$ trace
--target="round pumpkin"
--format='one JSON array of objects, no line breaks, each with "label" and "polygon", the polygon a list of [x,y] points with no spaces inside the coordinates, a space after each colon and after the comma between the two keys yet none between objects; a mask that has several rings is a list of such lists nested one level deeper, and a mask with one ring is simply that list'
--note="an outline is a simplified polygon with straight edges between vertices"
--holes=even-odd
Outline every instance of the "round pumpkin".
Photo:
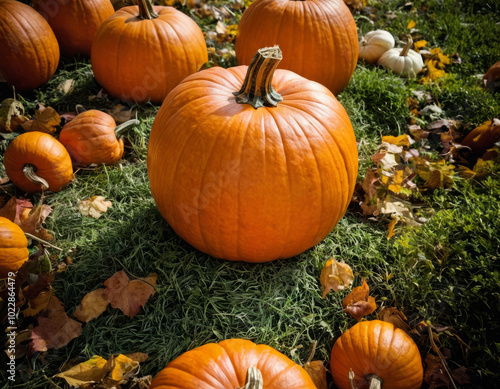
[{"label": "round pumpkin", "polygon": [[181,80],[200,69],[208,60],[207,50],[203,34],[198,26],[191,18],[174,8],[165,6],[152,6],[149,0],[138,0],[138,6],[131,6],[122,8],[104,22],[99,29],[92,45],[91,64],[96,79],[100,85],[112,95],[124,101],[143,103],[149,100],[155,103],[161,103],[166,96]]},{"label": "round pumpkin", "polygon": [[288,0],[256,0],[245,10],[239,23],[235,46],[237,60],[240,65],[249,65],[256,51],[261,47],[279,45],[283,53],[283,60],[278,67],[290,70],[299,74],[306,78],[319,82],[331,90],[335,95],[342,91],[348,84],[356,66],[359,47],[356,23],[349,9],[342,0],[306,0],[302,1]]},{"label": "round pumpkin", "polygon": [[95,35],[98,29],[103,22],[115,12],[113,6],[109,0],[33,0],[33,7],[46,19],[56,35],[62,54],[69,56],[73,56],[79,54],[86,56],[90,56],[92,43]]},{"label": "round pumpkin", "polygon": [[23,230],[17,225],[5,217],[0,217],[0,280],[8,277],[10,272],[16,272],[29,257],[28,242]]},{"label": "round pumpkin", "polygon": [[116,123],[112,116],[104,112],[97,110],[90,110],[80,113],[63,127],[59,136],[59,140],[68,151],[75,166],[87,166],[93,164],[105,164],[110,165],[116,163],[122,158],[124,151],[124,144],[121,138],[117,138],[116,133],[125,125],[133,123],[137,125],[138,121],[134,119],[117,127]]},{"label": "round pumpkin", "polygon": [[70,156],[64,146],[56,139],[52,136],[46,133],[34,131],[21,134],[14,139],[7,147],[4,158],[4,164],[7,175],[14,185],[23,191],[30,193],[39,192],[43,190],[49,190],[55,192],[60,191],[62,187],[70,182],[73,178],[73,170]]},{"label": "round pumpkin", "polygon": [[174,230],[191,245],[215,257],[235,261],[264,262],[296,255],[315,245],[326,237],[346,211],[353,192],[358,170],[357,148],[353,129],[346,111],[327,88],[287,70],[274,70],[282,57],[278,47],[260,49],[250,67],[240,66],[227,69],[216,67],[191,75],[169,94],[159,111],[152,126],[147,159],[151,190],[159,210]]},{"label": "round pumpkin", "polygon": [[0,0],[0,73],[7,83],[15,87],[17,91],[24,91],[34,89],[47,82],[56,71],[59,61],[60,54],[57,40],[50,26],[44,18],[30,6],[15,0]]},{"label": "round pumpkin", "polygon": [[330,363],[331,371],[335,385],[340,389],[352,389],[349,373],[352,369],[354,375],[352,381],[355,388],[364,389],[381,386],[387,389],[419,389],[423,381],[423,367],[419,350],[413,339],[402,330],[390,323],[378,320],[359,322],[340,336],[335,343],[332,350]]},{"label": "round pumpkin", "polygon": [[262,384],[265,389],[317,389],[305,370],[287,357],[271,347],[263,344],[258,345],[248,340],[240,339],[230,339],[217,343],[207,344],[186,352],[169,363],[164,369],[160,371],[151,383],[150,389],[195,389],[200,388],[227,389],[246,388],[250,389],[262,387],[257,385]]}]

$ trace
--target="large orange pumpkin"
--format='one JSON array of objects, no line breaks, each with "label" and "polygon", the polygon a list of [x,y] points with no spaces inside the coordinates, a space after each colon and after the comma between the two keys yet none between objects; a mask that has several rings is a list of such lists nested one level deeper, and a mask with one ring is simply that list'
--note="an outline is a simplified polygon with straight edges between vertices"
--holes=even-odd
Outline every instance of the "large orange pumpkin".
[{"label": "large orange pumpkin", "polygon": [[159,210],[174,230],[189,243],[200,250],[218,258],[256,262],[264,262],[296,255],[317,244],[330,232],[345,212],[353,193],[358,167],[356,140],[347,112],[326,87],[286,70],[274,70],[281,57],[278,47],[259,50],[251,67],[243,66],[226,69],[216,67],[204,70],[187,78],[165,99],[152,126],[147,159],[151,190]]},{"label": "large orange pumpkin", "polygon": [[103,22],[115,12],[113,6],[109,0],[33,0],[33,7],[46,19],[56,35],[61,51],[64,55],[71,56],[78,54],[90,56],[92,43],[95,35],[98,29]]},{"label": "large orange pumpkin", "polygon": [[198,26],[190,17],[171,7],[158,6],[153,7],[149,0],[137,0],[139,6],[131,6],[122,8],[102,24],[94,40],[91,53],[91,65],[98,83],[112,95],[124,101],[143,103],[149,100],[155,103],[161,103],[166,96],[182,79],[199,70],[208,59],[207,50],[203,34]]},{"label": "large orange pumpkin", "polygon": [[[305,370],[284,355],[269,346],[261,344],[257,345],[248,340],[238,339],[230,339],[217,343],[210,343],[186,352],[172,361],[156,376],[149,389],[232,389],[244,387],[250,389],[262,388],[259,384],[263,383],[264,389],[317,389]],[[251,384],[245,386],[246,382]]]},{"label": "large orange pumpkin", "polygon": [[125,125],[131,124],[130,121],[137,125],[138,121],[134,119],[117,127],[114,118],[107,113],[97,110],[91,110],[80,113],[63,127],[59,136],[59,140],[67,149],[75,166],[87,166],[93,164],[106,164],[110,165],[116,163],[122,158],[124,151],[124,144],[122,139],[117,137],[115,131],[117,132]]},{"label": "large orange pumpkin", "polygon": [[346,87],[356,67],[359,48],[356,23],[350,11],[343,0],[306,0],[302,1],[288,0],[255,0],[243,13],[238,29],[235,45],[236,56],[240,65],[249,65],[255,52],[261,47],[279,45],[283,53],[284,58],[279,67],[293,71],[307,78],[321,83],[327,87],[336,95]]},{"label": "large orange pumpkin", "polygon": [[351,382],[349,375],[351,369],[354,374],[353,383],[355,388],[364,389],[373,388],[400,389],[419,389],[423,381],[423,367],[419,350],[412,338],[399,328],[395,328],[393,324],[378,320],[359,322],[343,334],[336,341],[332,350],[330,363],[331,371],[335,384],[340,389],[352,389]]},{"label": "large orange pumpkin", "polygon": [[8,146],[5,152],[4,160],[4,164],[7,175],[14,184],[20,189],[26,192],[33,193],[45,190],[49,190],[54,192],[60,191],[62,187],[70,182],[73,178],[73,170],[70,156],[64,146],[56,139],[52,136],[46,133],[34,131],[21,134],[14,139]]},{"label": "large orange pumpkin", "polygon": [[5,217],[0,217],[0,279],[8,277],[10,272],[16,272],[29,257],[28,242],[23,230],[17,225]]},{"label": "large orange pumpkin", "polygon": [[45,83],[52,77],[58,66],[60,53],[58,43],[53,31],[45,19],[30,6],[15,0],[0,0],[0,73],[9,84],[15,87],[17,91],[22,91],[34,89]]}]

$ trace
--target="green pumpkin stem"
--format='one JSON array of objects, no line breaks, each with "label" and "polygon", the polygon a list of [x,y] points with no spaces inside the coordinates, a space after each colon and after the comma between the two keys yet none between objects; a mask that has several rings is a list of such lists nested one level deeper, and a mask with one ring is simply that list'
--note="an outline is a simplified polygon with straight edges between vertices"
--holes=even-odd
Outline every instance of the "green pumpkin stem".
[{"label": "green pumpkin stem", "polygon": [[115,134],[117,138],[118,138],[120,134],[129,128],[140,124],[140,121],[136,119],[132,119],[122,123],[115,128]]},{"label": "green pumpkin stem", "polygon": [[37,170],[35,166],[30,164],[26,164],[23,168],[23,172],[27,179],[31,181],[32,183],[36,184],[41,185],[41,190],[43,191],[49,189],[49,185],[47,181],[41,177],[36,174],[36,170]]},{"label": "green pumpkin stem", "polygon": [[366,375],[365,378],[369,383],[370,384],[369,389],[382,389],[383,379],[374,374],[368,374],[370,375]]},{"label": "green pumpkin stem", "polygon": [[412,37],[409,35],[407,35],[407,39],[408,39],[406,44],[403,49],[400,53],[400,56],[404,56],[405,57],[407,56],[410,49],[413,43]]},{"label": "green pumpkin stem", "polygon": [[263,48],[259,49],[249,65],[246,76],[240,91],[232,93],[236,96],[236,102],[240,104],[250,104],[253,108],[257,109],[264,106],[275,106],[284,99],[272,88],[272,80],[275,70],[282,58],[282,53],[278,46]]},{"label": "green pumpkin stem", "polygon": [[154,10],[153,4],[152,4],[151,0],[137,0],[137,3],[139,7],[139,16],[141,19],[148,20],[154,19],[158,17],[159,16]]},{"label": "green pumpkin stem", "polygon": [[262,375],[260,371],[257,367],[249,367],[247,373],[245,384],[246,385],[241,388],[234,388],[237,389],[263,389],[263,379]]}]

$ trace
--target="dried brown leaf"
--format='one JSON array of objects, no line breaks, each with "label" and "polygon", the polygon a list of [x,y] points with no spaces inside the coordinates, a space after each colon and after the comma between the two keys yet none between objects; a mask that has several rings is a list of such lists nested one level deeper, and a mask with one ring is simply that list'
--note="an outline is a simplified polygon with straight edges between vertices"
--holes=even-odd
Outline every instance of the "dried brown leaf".
[{"label": "dried brown leaf", "polygon": [[304,364],[304,368],[309,375],[311,379],[314,383],[317,389],[327,389],[327,381],[326,376],[327,370],[324,365],[322,361],[317,360]]},{"label": "dried brown leaf", "polygon": [[397,328],[399,328],[408,333],[411,331],[410,327],[407,319],[403,312],[399,311],[396,307],[382,307],[376,316],[379,320],[388,322],[392,324]]},{"label": "dried brown leaf", "polygon": [[39,103],[39,108],[35,112],[35,118],[23,123],[22,127],[26,132],[33,131],[38,131],[51,134],[55,133],[57,129],[61,122],[61,119],[59,115],[56,110],[51,107],[45,107]]},{"label": "dried brown leaf", "polygon": [[369,295],[369,287],[365,280],[363,280],[363,284],[361,286],[354,288],[350,294],[344,298],[342,303],[344,310],[352,316],[359,321],[363,317],[374,312],[376,310],[377,306],[373,297]]},{"label": "dried brown leaf", "polygon": [[13,98],[8,98],[3,100],[0,104],[0,133],[7,133],[18,132],[20,126],[28,120],[28,117],[24,116],[24,107],[21,102]]},{"label": "dried brown leaf", "polygon": [[96,318],[106,310],[110,302],[104,298],[104,293],[105,289],[99,288],[85,295],[78,306],[73,315],[76,319],[83,322],[87,322]]},{"label": "dried brown leaf", "polygon": [[325,298],[328,292],[332,290],[336,292],[350,286],[352,284],[354,276],[351,267],[345,263],[341,262],[337,262],[334,258],[330,258],[325,264],[321,272],[320,277],[320,282],[322,286],[322,297]]}]

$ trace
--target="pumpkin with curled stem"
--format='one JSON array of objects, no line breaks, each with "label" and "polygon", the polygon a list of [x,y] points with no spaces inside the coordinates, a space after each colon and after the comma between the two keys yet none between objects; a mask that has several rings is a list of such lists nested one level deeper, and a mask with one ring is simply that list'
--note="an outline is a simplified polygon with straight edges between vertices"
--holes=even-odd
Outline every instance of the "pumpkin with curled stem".
[{"label": "pumpkin with curled stem", "polygon": [[35,193],[45,190],[49,190],[55,192],[59,191],[73,179],[73,170],[70,155],[62,144],[52,136],[42,132],[34,131],[21,134],[9,143],[5,152],[4,160],[4,164],[7,175],[14,185],[23,191],[30,193]]},{"label": "pumpkin with curled stem", "polygon": [[391,33],[385,30],[378,30],[370,31],[362,38],[359,44],[359,58],[364,59],[367,63],[372,64],[376,62],[382,55],[382,54],[391,49],[395,47],[395,42],[394,38]]},{"label": "pumpkin with curled stem", "polygon": [[421,357],[419,350],[413,339],[402,330],[390,323],[378,320],[359,322],[340,336],[336,341],[331,353],[330,368],[335,385],[340,389],[351,389],[352,385],[360,389],[374,389],[378,388],[395,389],[419,389],[423,381],[423,369]]},{"label": "pumpkin with curled stem", "polygon": [[293,71],[306,78],[320,83],[327,87],[335,96],[347,86],[356,67],[358,56],[358,42],[357,27],[351,12],[343,0],[256,0],[244,11],[239,24],[235,44],[236,57],[240,65],[249,65],[257,50],[267,46],[279,45],[283,53],[283,59],[278,68]]},{"label": "pumpkin with curled stem", "polygon": [[0,0],[0,74],[7,83],[15,87],[17,91],[25,91],[34,89],[49,81],[57,69],[60,56],[59,46],[55,35],[50,26],[44,18],[30,6],[19,1],[11,0]]},{"label": "pumpkin with curled stem", "polygon": [[109,0],[33,0],[33,6],[47,21],[56,35],[62,54],[69,56],[80,54],[89,57],[93,40],[98,29],[103,22],[115,12],[113,6]]},{"label": "pumpkin with curled stem", "polygon": [[406,44],[403,48],[394,48],[389,50],[382,54],[377,63],[385,68],[389,68],[396,74],[405,77],[410,77],[414,78],[422,69],[424,65],[422,55],[411,49],[413,42],[412,38],[408,35],[408,40]]},{"label": "pumpkin with curled stem", "polygon": [[216,343],[210,343],[186,352],[167,364],[165,368],[159,372],[152,382],[149,389],[196,389],[200,388],[213,389],[284,389],[316,389],[315,385],[305,370],[281,353],[269,346],[261,344],[256,344],[248,340],[240,339],[229,339]]},{"label": "pumpkin with curled stem", "polygon": [[200,69],[208,60],[207,48],[202,31],[190,17],[172,7],[164,6],[153,6],[150,0],[136,0],[137,6],[130,6],[121,8],[103,23],[96,34],[91,51],[91,65],[97,82],[112,95],[124,101],[142,103],[149,101],[160,104],[170,91],[184,78]]},{"label": "pumpkin with curled stem", "polygon": [[122,158],[124,151],[124,144],[122,139],[117,137],[117,133],[126,126],[133,124],[138,124],[137,120],[133,119],[117,127],[115,121],[112,116],[104,112],[97,110],[90,110],[80,113],[63,127],[59,136],[59,140],[67,149],[75,166],[87,166],[93,164],[105,164],[110,165],[116,163]]},{"label": "pumpkin with curled stem", "polygon": [[151,190],[159,210],[177,234],[194,247],[215,257],[235,261],[264,262],[297,255],[323,240],[345,213],[353,192],[358,169],[357,144],[347,112],[327,88],[287,70],[275,69],[282,56],[278,47],[260,49],[249,67],[241,66],[225,69],[217,67],[204,70],[188,77],[166,98],[156,117],[151,130],[147,160]]}]

